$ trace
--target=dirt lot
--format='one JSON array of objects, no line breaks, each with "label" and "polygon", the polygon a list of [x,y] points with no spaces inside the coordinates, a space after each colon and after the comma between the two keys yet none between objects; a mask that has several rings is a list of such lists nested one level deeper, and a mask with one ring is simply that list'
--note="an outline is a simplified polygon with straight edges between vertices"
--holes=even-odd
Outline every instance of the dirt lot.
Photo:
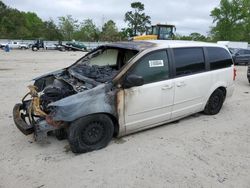
[{"label": "dirt lot", "polygon": [[12,119],[12,109],[15,103],[20,101],[21,97],[27,92],[27,86],[32,78],[41,74],[67,66],[83,55],[81,52],[48,52],[12,51],[8,53],[0,52],[0,157],[0,188],[21,187],[93,187],[190,187],[250,187],[250,87],[246,78],[246,66],[237,67],[238,73],[234,95],[231,99],[227,100],[219,114],[215,116],[208,116],[199,114],[183,119],[179,122],[166,125],[119,139],[115,139],[104,149],[86,154],[76,155],[69,151],[67,140],[59,141],[53,137],[49,138],[51,144],[42,146],[34,143],[32,135],[24,136],[15,126]]}]

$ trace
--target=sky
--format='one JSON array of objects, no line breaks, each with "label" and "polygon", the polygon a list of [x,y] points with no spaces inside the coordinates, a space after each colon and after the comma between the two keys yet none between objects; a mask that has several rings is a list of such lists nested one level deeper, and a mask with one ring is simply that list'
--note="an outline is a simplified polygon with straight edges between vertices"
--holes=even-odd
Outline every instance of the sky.
[{"label": "sky", "polygon": [[[126,27],[126,23],[124,21],[124,16],[127,11],[131,9],[130,4],[135,1],[129,0],[126,1],[122,0],[1,0],[7,5],[18,10],[34,12],[45,21],[51,18],[57,22],[59,16],[71,15],[80,22],[89,18],[93,20],[95,24],[99,27],[104,23],[110,19],[115,21],[119,29]],[[210,15],[211,10],[218,6],[221,0],[152,0],[140,0],[145,6],[145,13],[151,17],[151,24],[164,23],[172,24],[176,26],[178,34],[187,35],[193,32],[197,32],[202,34],[207,35],[213,23],[213,19]]]}]

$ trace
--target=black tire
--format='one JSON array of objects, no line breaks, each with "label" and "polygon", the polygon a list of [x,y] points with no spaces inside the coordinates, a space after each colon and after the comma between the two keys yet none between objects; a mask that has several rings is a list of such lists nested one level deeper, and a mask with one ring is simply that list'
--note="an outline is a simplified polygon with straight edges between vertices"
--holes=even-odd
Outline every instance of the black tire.
[{"label": "black tire", "polygon": [[205,114],[210,115],[214,115],[218,113],[220,112],[218,111],[220,111],[224,101],[225,97],[222,90],[218,89],[214,91],[210,97],[205,107],[204,112]]},{"label": "black tire", "polygon": [[58,129],[54,131],[55,137],[59,140],[63,140],[67,138],[67,132],[65,128],[60,128],[62,129]]},{"label": "black tire", "polygon": [[65,52],[66,51],[65,47],[62,47],[60,50],[60,51]]},{"label": "black tire", "polygon": [[38,47],[32,47],[32,51],[38,51]]},{"label": "black tire", "polygon": [[100,149],[106,147],[111,140],[113,136],[114,130],[114,125],[112,121],[107,115],[101,114],[95,114],[97,115],[92,115],[81,118],[71,123],[70,127],[69,128],[69,133],[68,138],[69,142],[72,152],[77,153],[83,153],[91,151]]}]

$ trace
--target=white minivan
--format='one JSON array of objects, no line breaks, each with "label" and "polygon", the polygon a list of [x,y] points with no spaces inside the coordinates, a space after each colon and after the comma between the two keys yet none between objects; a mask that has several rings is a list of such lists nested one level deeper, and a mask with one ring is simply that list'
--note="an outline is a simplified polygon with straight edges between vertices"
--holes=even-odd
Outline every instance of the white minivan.
[{"label": "white minivan", "polygon": [[152,127],[167,123],[201,111],[209,115],[217,114],[220,110],[226,97],[230,97],[233,92],[235,78],[236,74],[230,53],[225,47],[210,43],[183,41],[165,41],[156,40],[152,41],[138,41],[113,43],[101,46],[87,54],[71,66],[39,77],[35,79],[34,85],[29,86],[31,98],[24,97],[21,103],[16,104],[13,110],[14,121],[18,128],[26,135],[34,132],[35,139],[40,142],[46,140],[47,132],[53,132],[58,139],[68,138],[71,150],[76,153],[81,153],[99,149],[107,146],[113,136],[122,136]]}]

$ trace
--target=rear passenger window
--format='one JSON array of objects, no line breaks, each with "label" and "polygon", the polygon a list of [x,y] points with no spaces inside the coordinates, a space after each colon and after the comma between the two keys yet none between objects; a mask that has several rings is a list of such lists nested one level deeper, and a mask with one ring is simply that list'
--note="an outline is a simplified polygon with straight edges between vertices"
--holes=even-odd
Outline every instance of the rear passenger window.
[{"label": "rear passenger window", "polygon": [[188,75],[205,71],[205,60],[203,50],[202,48],[177,48],[173,49],[175,61],[176,72],[176,76]]},{"label": "rear passenger window", "polygon": [[159,51],[153,52],[141,58],[132,70],[131,72],[130,70],[130,74],[135,74],[139,76],[142,76],[144,80],[144,84],[160,81],[165,80],[169,78],[169,69],[167,52],[165,50],[163,51]]},{"label": "rear passenger window", "polygon": [[210,70],[214,70],[224,68],[229,67],[233,64],[232,59],[228,51],[223,48],[213,47],[207,47],[208,56],[208,60],[210,65]]}]

